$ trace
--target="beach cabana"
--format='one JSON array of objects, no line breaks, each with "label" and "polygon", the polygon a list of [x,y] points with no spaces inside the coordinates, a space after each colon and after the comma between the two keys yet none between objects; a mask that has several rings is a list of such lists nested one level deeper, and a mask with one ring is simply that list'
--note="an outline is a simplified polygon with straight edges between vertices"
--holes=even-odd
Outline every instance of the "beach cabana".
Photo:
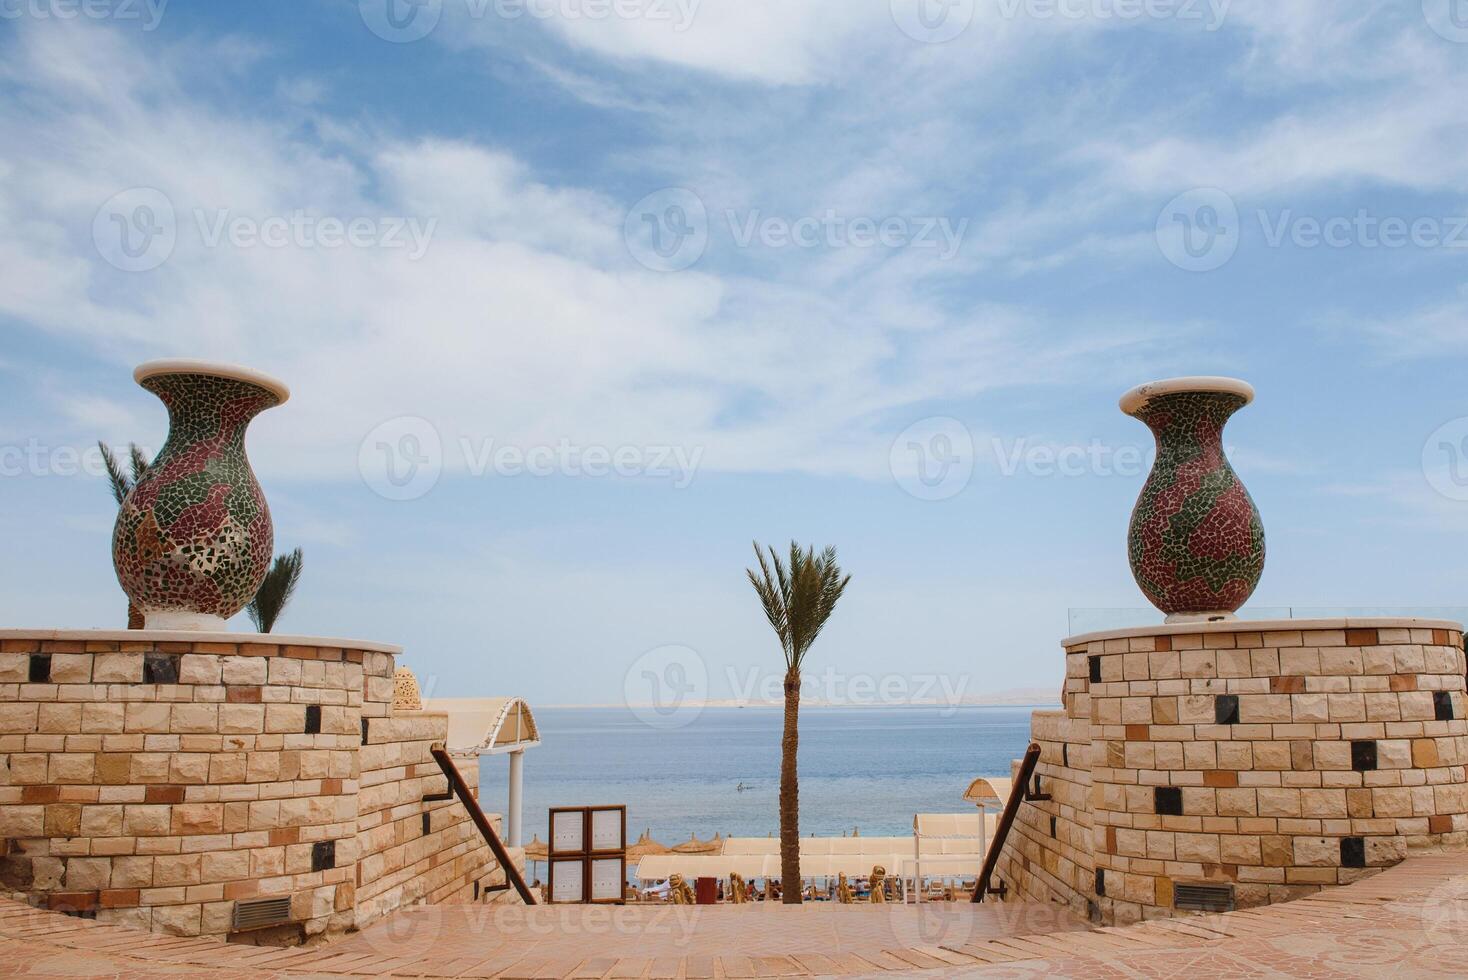
[{"label": "beach cabana", "polygon": [[927,864],[930,869],[947,869],[950,876],[977,877],[982,869],[986,836],[986,814],[981,810],[975,813],[941,814],[915,814],[913,821],[914,830],[912,858],[902,863],[912,866],[913,889],[918,902],[922,902],[923,865]]},{"label": "beach cabana", "polygon": [[695,879],[700,877],[725,878],[736,872],[746,879],[779,877],[779,857],[770,855],[749,855],[669,853],[644,857],[638,862],[635,876],[641,881],[657,881],[665,879],[674,874],[682,875],[686,879]]},{"label": "beach cabana", "polygon": [[448,727],[445,748],[450,756],[473,758],[485,755],[509,755],[509,781],[506,820],[506,843],[512,847],[522,846],[522,799],[524,750],[540,745],[538,729],[528,703],[517,697],[475,699],[427,699],[423,701],[423,711],[448,714]]}]

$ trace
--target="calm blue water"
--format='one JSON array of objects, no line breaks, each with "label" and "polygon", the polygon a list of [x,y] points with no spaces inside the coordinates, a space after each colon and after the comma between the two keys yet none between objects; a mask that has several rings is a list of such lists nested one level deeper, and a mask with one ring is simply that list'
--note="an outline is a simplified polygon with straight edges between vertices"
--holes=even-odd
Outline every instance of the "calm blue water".
[{"label": "calm blue water", "polygon": [[[627,804],[629,844],[646,827],[665,845],[714,835],[761,836],[778,832],[777,796],[782,710],[762,708],[706,708],[691,725],[671,730],[650,728],[625,708],[535,709],[543,744],[525,753],[525,838],[547,839],[548,807]],[[914,812],[963,812],[971,807],[960,798],[970,779],[982,775],[1009,775],[1010,761],[1022,755],[1028,741],[1030,707],[900,708],[812,708],[801,709],[799,762],[802,835],[839,836],[857,826],[864,836],[909,834]],[[504,811],[508,763],[504,757],[486,757],[481,765],[481,801],[487,811]]]}]

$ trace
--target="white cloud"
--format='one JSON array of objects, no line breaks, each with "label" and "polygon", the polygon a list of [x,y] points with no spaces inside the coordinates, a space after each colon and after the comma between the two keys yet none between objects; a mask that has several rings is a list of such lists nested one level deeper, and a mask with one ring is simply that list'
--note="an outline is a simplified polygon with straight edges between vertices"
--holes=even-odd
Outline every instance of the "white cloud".
[{"label": "white cloud", "polygon": [[[357,444],[372,426],[397,414],[428,417],[452,444],[460,437],[516,444],[675,445],[704,449],[704,468],[884,475],[890,438],[910,421],[913,405],[1063,376],[1065,341],[1023,357],[1029,314],[997,308],[953,311],[926,298],[924,282],[956,273],[926,255],[891,258],[878,250],[774,256],[768,267],[752,275],[712,269],[665,276],[635,265],[620,237],[625,205],[596,190],[538,180],[521,160],[488,143],[387,137],[299,106],[279,119],[251,115],[193,93],[188,59],[153,47],[145,52],[103,29],[31,25],[12,40],[9,83],[18,96],[0,111],[0,164],[10,176],[0,190],[0,259],[25,272],[0,284],[0,309],[23,324],[95,345],[119,368],[152,356],[187,355],[246,362],[282,376],[296,391],[292,403],[258,421],[257,462],[267,473],[354,476]],[[256,222],[299,212],[318,217],[417,220],[433,234],[421,259],[383,248],[209,245],[211,230],[222,217]],[[91,240],[96,209],[118,191],[139,185],[164,191],[177,217],[177,242],[169,259],[151,272],[121,272],[105,263]],[[891,192],[903,169],[890,161],[852,170],[837,197],[855,208]],[[155,405],[143,400],[143,416],[162,421]]]},{"label": "white cloud", "polygon": [[1406,359],[1441,356],[1468,352],[1468,287],[1462,287],[1455,296],[1438,302],[1426,304],[1396,316],[1369,318],[1343,312],[1322,320],[1321,328],[1334,332],[1344,331],[1363,337],[1384,356],[1391,359]]}]

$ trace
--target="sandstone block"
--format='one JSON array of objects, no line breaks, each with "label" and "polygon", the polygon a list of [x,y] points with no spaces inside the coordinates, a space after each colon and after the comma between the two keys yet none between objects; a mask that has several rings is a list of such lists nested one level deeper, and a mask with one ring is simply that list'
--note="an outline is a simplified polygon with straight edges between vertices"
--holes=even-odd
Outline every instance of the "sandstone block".
[{"label": "sandstone block", "polygon": [[175,705],[172,710],[171,731],[175,733],[216,733],[219,727],[218,714],[218,705],[209,703],[186,703]]},{"label": "sandstone block", "polygon": [[219,685],[222,681],[222,661],[219,656],[203,654],[185,654],[180,658],[179,673],[180,684],[203,685]]},{"label": "sandstone block", "polygon": [[201,921],[201,905],[193,905],[174,905],[157,907],[153,909],[152,921],[154,930],[177,936],[199,936]]},{"label": "sandstone block", "polygon": [[227,685],[263,685],[267,682],[268,674],[269,658],[250,656],[227,656],[222,659],[222,682]]},{"label": "sandstone block", "polygon": [[0,733],[34,734],[37,730],[38,716],[38,707],[37,703],[13,702],[0,702]]},{"label": "sandstone block", "polygon": [[134,684],[143,682],[143,654],[136,653],[110,652],[96,655],[92,676],[92,683],[113,683]]},{"label": "sandstone block", "polygon": [[87,891],[109,888],[113,860],[109,858],[95,858],[71,857],[66,860],[65,886],[68,890]]},{"label": "sandstone block", "polygon": [[131,702],[126,705],[124,730],[130,732],[165,733],[169,732],[170,706],[167,702]]}]

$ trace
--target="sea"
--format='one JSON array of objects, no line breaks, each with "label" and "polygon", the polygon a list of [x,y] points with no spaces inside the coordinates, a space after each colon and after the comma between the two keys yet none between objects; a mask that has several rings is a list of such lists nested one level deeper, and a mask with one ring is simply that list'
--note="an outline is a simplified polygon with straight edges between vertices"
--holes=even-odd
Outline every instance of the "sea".
[{"label": "sea", "polygon": [[[649,723],[629,708],[534,708],[542,744],[526,751],[524,765],[524,838],[546,840],[550,807],[626,804],[629,845],[645,830],[669,847],[696,836],[778,836],[778,781],[783,714],[780,707],[705,707],[689,723],[673,728]],[[857,707],[803,706],[799,717],[800,834],[890,836],[911,834],[914,813],[973,812],[961,795],[973,777],[1010,774],[1010,762],[1022,756],[1028,742],[1031,706]],[[481,760],[480,802],[487,812],[504,812],[508,782],[508,759],[489,755]]]}]

